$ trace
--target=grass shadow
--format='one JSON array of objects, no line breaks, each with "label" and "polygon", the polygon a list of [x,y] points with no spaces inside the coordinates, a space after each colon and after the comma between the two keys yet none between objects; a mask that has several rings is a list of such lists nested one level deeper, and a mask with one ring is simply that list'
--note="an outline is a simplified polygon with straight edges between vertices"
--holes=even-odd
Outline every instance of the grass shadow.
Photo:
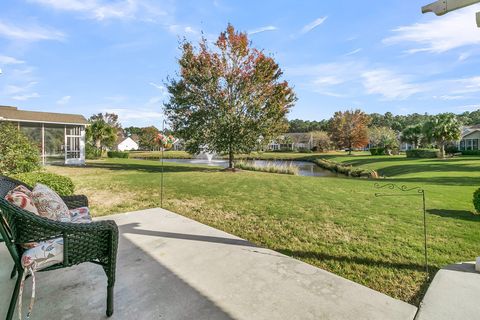
[{"label": "grass shadow", "polygon": [[411,184],[411,183],[424,184],[436,185],[441,186],[441,185],[452,186],[476,186],[480,185],[480,177],[414,177],[410,178],[392,178],[391,181],[400,182]]},{"label": "grass shadow", "polygon": [[[162,172],[162,167],[160,164],[156,165],[152,165],[151,163],[146,164],[130,163],[113,163],[109,162],[105,163],[97,162],[90,162],[85,166],[88,168],[95,168],[111,170],[118,171],[134,171],[154,173],[158,173]],[[223,168],[217,168],[188,165],[173,165],[164,163],[163,168],[164,173],[186,172],[212,172],[219,171]]]},{"label": "grass shadow", "polygon": [[[312,259],[320,261],[328,260],[345,264],[357,264],[371,266],[381,267],[396,270],[408,270],[420,272],[425,272],[425,265],[418,263],[401,263],[362,257],[351,257],[347,256],[333,255],[321,252],[307,251],[299,251],[287,249],[274,249],[277,251],[288,256],[301,259]],[[429,265],[429,273],[428,278],[426,277],[413,296],[408,302],[417,306],[419,305],[436,273],[438,272],[439,268]]]},{"label": "grass shadow", "polygon": [[480,215],[474,215],[472,212],[464,210],[460,210],[440,209],[429,209],[426,211],[430,214],[445,218],[459,219],[460,220],[473,221],[480,222]]}]

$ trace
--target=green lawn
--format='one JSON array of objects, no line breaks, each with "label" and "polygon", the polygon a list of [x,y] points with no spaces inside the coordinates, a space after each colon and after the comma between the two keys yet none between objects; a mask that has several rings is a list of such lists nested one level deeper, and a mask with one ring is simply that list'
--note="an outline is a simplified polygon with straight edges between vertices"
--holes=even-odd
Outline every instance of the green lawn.
[{"label": "green lawn", "polygon": [[[480,185],[480,157],[463,157],[446,160],[428,159],[411,160],[401,157],[348,156],[339,154],[315,155],[374,169],[389,178],[377,181],[362,179],[305,177],[253,172],[230,173],[207,167],[165,163],[165,208],[305,261],[402,300],[417,304],[427,286],[423,272],[423,231],[420,198],[406,197],[375,198],[374,182],[390,182],[424,187],[427,195],[429,234],[429,251],[432,273],[442,266],[459,261],[473,260],[480,252],[480,216],[473,215],[472,194]],[[75,181],[77,192],[89,195],[94,215],[101,215],[160,206],[160,163],[156,161],[124,159],[110,159],[89,162],[86,168],[51,167],[47,170],[70,176]],[[296,154],[302,158],[306,154]]]}]

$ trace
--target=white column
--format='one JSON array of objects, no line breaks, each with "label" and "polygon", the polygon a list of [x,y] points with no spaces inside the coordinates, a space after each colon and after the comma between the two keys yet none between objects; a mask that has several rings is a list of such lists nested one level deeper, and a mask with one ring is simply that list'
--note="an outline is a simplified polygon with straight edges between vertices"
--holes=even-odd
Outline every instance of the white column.
[{"label": "white column", "polygon": [[80,146],[79,144],[80,152],[80,164],[84,165],[85,163],[85,148],[86,132],[86,128],[87,127],[84,126],[80,127]]},{"label": "white column", "polygon": [[44,166],[46,162],[45,159],[46,154],[45,153],[45,132],[44,123],[42,123],[42,127],[41,131],[42,137],[42,163]]},{"label": "white column", "polygon": [[67,164],[67,129],[65,124],[64,127],[64,157],[65,159],[64,164]]}]

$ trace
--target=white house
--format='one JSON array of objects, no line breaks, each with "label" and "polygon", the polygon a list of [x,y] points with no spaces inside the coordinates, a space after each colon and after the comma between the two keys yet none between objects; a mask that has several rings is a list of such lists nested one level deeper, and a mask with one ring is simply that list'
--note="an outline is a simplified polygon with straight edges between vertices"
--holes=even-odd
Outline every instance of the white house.
[{"label": "white house", "polygon": [[11,123],[21,131],[34,143],[38,146],[43,164],[54,163],[58,163],[72,165],[81,165],[85,163],[85,131],[87,124],[87,120],[81,115],[20,110],[16,107],[8,106],[0,106],[0,122],[7,122]]},{"label": "white house", "polygon": [[119,151],[123,151],[138,150],[139,148],[139,147],[138,143],[134,141],[131,137],[128,137],[118,144],[117,148]]},{"label": "white house", "polygon": [[314,146],[313,135],[310,133],[287,133],[280,136],[276,139],[272,140],[267,146],[267,150],[272,151],[284,150],[307,149],[311,150]]}]

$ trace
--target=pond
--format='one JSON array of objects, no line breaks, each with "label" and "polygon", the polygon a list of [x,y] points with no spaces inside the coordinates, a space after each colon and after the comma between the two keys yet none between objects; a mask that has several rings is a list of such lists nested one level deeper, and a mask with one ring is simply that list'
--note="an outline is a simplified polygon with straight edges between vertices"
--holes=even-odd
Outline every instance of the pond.
[{"label": "pond", "polygon": [[[268,161],[266,160],[250,160],[246,162],[262,167],[271,164],[286,166],[292,165],[298,167],[300,176],[330,177],[338,176],[336,174],[327,170],[321,168],[315,164],[307,161],[295,161],[287,160],[289,161],[277,160]],[[224,168],[228,167],[228,161],[220,159],[213,159],[209,161],[208,159],[164,159],[164,162],[170,162],[190,164],[206,165],[211,166],[224,167]]]}]

